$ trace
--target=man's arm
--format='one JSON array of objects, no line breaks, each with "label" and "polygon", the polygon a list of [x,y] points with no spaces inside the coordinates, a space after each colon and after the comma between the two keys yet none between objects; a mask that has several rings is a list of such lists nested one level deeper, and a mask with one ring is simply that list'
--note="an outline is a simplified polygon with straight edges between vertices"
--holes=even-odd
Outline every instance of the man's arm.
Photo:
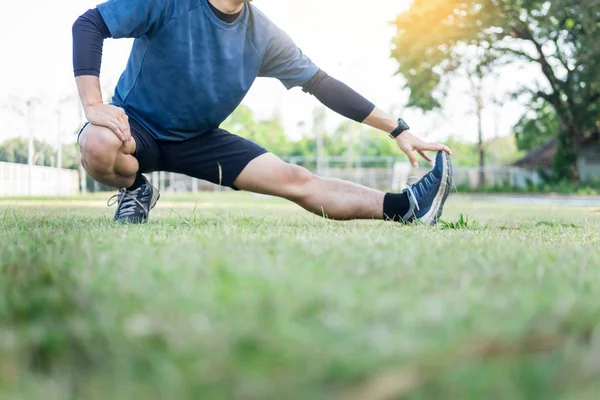
[{"label": "man's arm", "polygon": [[111,129],[124,144],[128,144],[131,139],[131,133],[127,115],[123,109],[112,105],[108,105],[103,103],[99,77],[89,75],[83,75],[76,77],[76,82],[79,94],[87,120],[92,124],[99,126],[103,126]]},{"label": "man's arm", "polygon": [[[313,95],[327,107],[343,116],[358,122],[363,123],[389,134],[393,132],[398,126],[398,121],[343,83],[331,77],[321,70],[302,87],[304,91]],[[451,153],[449,148],[440,144],[434,144],[426,143],[417,138],[408,131],[404,131],[395,139],[400,149],[407,154],[412,165],[417,168],[419,163],[412,152],[417,151],[425,160],[432,161],[423,151],[444,151]]]},{"label": "man's arm", "polygon": [[104,126],[110,129],[127,145],[131,137],[130,129],[127,117],[123,109],[114,106],[104,105],[99,77],[101,65],[103,44],[104,40],[111,36],[110,32],[98,10],[93,9],[80,16],[73,26],[73,64],[77,87],[86,117],[90,123],[100,126]]},{"label": "man's arm", "polygon": [[357,122],[362,122],[375,110],[375,105],[343,83],[338,80],[333,78],[320,69],[309,81],[302,86],[303,91],[315,96],[320,102],[330,109],[345,117],[353,120]]},{"label": "man's arm", "polygon": [[73,26],[73,55],[74,71],[78,88],[87,119],[92,124],[109,128],[127,145],[131,137],[129,124],[124,110],[115,106],[103,104],[99,80],[103,43],[105,38],[138,38],[158,32],[161,28],[173,15],[176,5],[174,1],[158,0],[111,0],[101,4],[95,9],[90,10],[80,17]]}]

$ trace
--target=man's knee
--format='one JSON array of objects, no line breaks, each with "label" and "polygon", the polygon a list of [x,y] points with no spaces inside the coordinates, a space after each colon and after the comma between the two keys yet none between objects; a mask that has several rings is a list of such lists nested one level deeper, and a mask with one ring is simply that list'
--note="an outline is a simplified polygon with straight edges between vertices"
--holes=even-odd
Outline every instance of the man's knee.
[{"label": "man's knee", "polygon": [[285,176],[282,182],[288,198],[295,200],[300,200],[309,195],[310,195],[309,187],[318,177],[305,168],[295,165],[287,164],[286,169]]},{"label": "man's knee", "polygon": [[79,141],[82,157],[81,156],[82,164],[88,173],[107,174],[114,172],[115,160],[118,152],[123,145],[119,138],[110,129],[90,124],[84,130],[81,134]]}]

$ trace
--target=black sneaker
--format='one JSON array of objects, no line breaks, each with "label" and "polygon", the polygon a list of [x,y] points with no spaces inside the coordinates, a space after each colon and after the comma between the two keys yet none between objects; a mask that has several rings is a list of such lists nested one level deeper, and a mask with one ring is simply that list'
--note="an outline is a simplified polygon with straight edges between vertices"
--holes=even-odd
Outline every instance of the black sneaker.
[{"label": "black sneaker", "polygon": [[450,189],[452,185],[452,167],[449,156],[446,152],[439,151],[436,157],[434,168],[422,178],[416,181],[408,182],[407,187],[404,192],[408,194],[410,205],[409,211],[403,218],[404,223],[409,223],[418,220],[426,225],[433,225],[437,223],[442,214],[443,208],[449,194]]},{"label": "black sneaker", "polygon": [[147,222],[150,210],[153,209],[160,197],[159,191],[149,183],[144,176],[145,183],[137,189],[130,191],[126,189],[119,190],[119,193],[110,198],[107,204],[109,207],[117,203],[117,209],[113,220],[118,223],[126,223],[139,224]]}]

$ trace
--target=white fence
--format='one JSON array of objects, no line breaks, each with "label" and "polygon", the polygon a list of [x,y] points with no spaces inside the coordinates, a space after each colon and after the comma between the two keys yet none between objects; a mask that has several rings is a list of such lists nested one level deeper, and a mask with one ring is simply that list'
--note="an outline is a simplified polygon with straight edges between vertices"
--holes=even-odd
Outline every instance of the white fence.
[{"label": "white fence", "polygon": [[[486,187],[505,186],[522,189],[526,189],[529,184],[538,185],[543,181],[538,173],[521,168],[508,166],[501,166],[497,167],[485,167],[482,169],[478,167],[453,167],[453,182],[455,186],[469,187],[473,189],[479,187],[480,171],[484,172],[484,181]],[[424,169],[420,169],[411,173],[418,177],[422,176],[429,171]]]},{"label": "white fence", "polygon": [[79,181],[79,174],[77,171],[47,167],[39,166],[31,166],[23,164],[17,164],[0,162],[0,196],[67,196],[79,194],[80,190]]},{"label": "white fence", "polygon": [[[324,157],[319,166],[315,157],[294,157],[287,160],[293,164],[301,165],[322,176],[344,179],[382,190],[398,191],[404,188],[406,180],[410,176],[421,177],[431,170],[431,166],[422,160],[420,169],[415,170],[403,158],[389,157],[362,157],[351,160],[341,157]],[[524,189],[530,184],[536,185],[541,183],[541,178],[537,172],[510,166],[500,166],[496,167],[453,167],[453,185],[467,186],[473,189],[477,188],[479,184],[480,172],[483,172],[486,186],[507,186]]]},{"label": "white fence", "polygon": [[[401,158],[389,157],[363,157],[350,160],[344,157],[325,157],[318,163],[316,157],[295,157],[287,159],[290,163],[303,166],[321,176],[347,180],[381,190],[397,192],[402,191],[409,176],[421,177],[429,171],[429,167],[413,170],[410,165]],[[0,162],[0,196],[66,196],[80,194],[80,176],[77,171],[19,164],[5,163]],[[178,174],[159,172],[148,175],[153,184],[165,192],[190,192],[224,190],[216,185]],[[541,180],[537,173],[514,167],[488,167],[484,168],[486,186],[508,185],[519,188],[526,188],[529,183],[538,184]],[[476,167],[454,167],[454,184],[458,186],[468,186],[475,189],[478,185],[480,169]]]},{"label": "white fence", "polygon": [[[381,190],[398,192],[403,189],[409,176],[421,177],[429,171],[429,167],[416,170],[412,169],[410,164],[399,158],[389,157],[365,157],[349,161],[343,157],[326,157],[317,165],[315,157],[295,157],[287,160],[291,163],[303,166],[320,176],[347,180]],[[80,179],[77,171],[19,164],[0,163],[0,196],[68,196],[80,193]],[[486,186],[508,186],[525,189],[529,183],[539,184],[541,180],[538,173],[515,167],[485,167],[484,172]],[[163,192],[189,192],[226,190],[208,182],[195,179],[179,174],[158,172],[147,175],[151,182]],[[480,169],[476,167],[454,167],[454,185],[478,188]],[[30,167],[31,168],[31,188],[29,182]]]}]

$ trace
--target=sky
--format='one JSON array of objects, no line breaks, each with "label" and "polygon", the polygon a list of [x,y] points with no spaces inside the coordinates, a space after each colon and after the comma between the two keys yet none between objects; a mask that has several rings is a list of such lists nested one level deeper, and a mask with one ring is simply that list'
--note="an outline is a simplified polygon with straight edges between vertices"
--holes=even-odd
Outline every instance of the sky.
[{"label": "sky", "polygon": [[[256,0],[252,3],[259,8],[294,39],[296,43],[320,68],[351,87],[383,109],[407,120],[414,133],[428,140],[441,141],[453,136],[462,140],[473,141],[477,140],[477,124],[465,82],[458,80],[452,86],[451,95],[440,112],[427,114],[405,107],[409,95],[400,76],[393,75],[397,67],[390,57],[391,41],[394,31],[389,21],[411,5],[409,0],[371,0],[367,2],[355,0]],[[20,2],[2,2],[0,6],[0,124],[0,140],[27,135],[31,132],[39,139],[50,143],[75,141],[74,133],[82,119],[73,77],[71,26],[78,16],[96,5],[100,0],[28,0]],[[287,91],[277,80],[260,78],[244,101],[259,117],[268,117],[279,111],[287,131],[292,138],[298,138],[306,128],[298,127],[301,121],[310,126],[313,109],[321,103],[298,88]],[[105,43],[101,80],[104,91],[112,91],[125,66],[131,46],[131,40],[109,40]],[[489,138],[511,134],[511,128],[523,112],[523,106],[509,101],[501,107],[488,106],[484,114],[484,137]],[[489,95],[500,95],[505,89],[524,85],[539,73],[534,68],[508,67],[486,85]],[[328,127],[332,129],[344,119],[331,112],[327,112]],[[29,115],[26,101],[32,98],[34,105]]]}]

